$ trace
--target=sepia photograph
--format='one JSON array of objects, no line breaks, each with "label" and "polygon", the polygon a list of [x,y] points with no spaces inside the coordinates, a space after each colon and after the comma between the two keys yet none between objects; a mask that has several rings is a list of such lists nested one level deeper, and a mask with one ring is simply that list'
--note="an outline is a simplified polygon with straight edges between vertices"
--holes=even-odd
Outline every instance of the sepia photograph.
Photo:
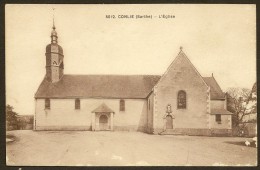
[{"label": "sepia photograph", "polygon": [[5,70],[6,92],[6,166],[175,166],[257,166],[257,111],[256,34],[256,5],[252,4],[5,4]]}]

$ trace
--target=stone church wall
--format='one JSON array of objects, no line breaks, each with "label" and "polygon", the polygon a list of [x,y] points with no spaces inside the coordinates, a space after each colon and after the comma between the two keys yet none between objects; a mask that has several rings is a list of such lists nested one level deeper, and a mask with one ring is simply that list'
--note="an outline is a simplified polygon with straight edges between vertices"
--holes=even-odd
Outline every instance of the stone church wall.
[{"label": "stone church wall", "polygon": [[35,125],[36,130],[91,130],[91,112],[99,106],[104,102],[110,108],[115,111],[114,118],[114,130],[122,130],[145,131],[147,127],[147,103],[146,99],[125,99],[125,111],[119,111],[119,103],[120,99],[80,99],[80,104],[81,108],[79,110],[75,110],[75,99],[51,99],[51,109],[49,110],[44,109],[45,107],[45,99],[36,99],[36,127]]},{"label": "stone church wall", "polygon": [[210,114],[210,123],[211,121],[210,126],[210,128],[213,129],[231,129],[231,115],[221,115],[221,123],[216,122],[215,117],[216,116],[212,114],[211,116]]},{"label": "stone church wall", "polygon": [[[165,121],[163,118],[166,114],[166,108],[169,103],[172,109],[172,114],[174,115],[173,124],[173,129],[182,133],[189,134],[191,133],[195,135],[208,135],[208,130],[209,118],[207,110],[208,100],[209,102],[209,96],[207,93],[208,87],[195,69],[189,61],[184,54],[180,54],[170,66],[164,75],[158,83],[155,88],[155,102],[154,129],[155,127],[154,133],[156,134],[162,132],[165,128]],[[186,93],[186,109],[177,109],[177,96],[179,90],[184,90]]]},{"label": "stone church wall", "polygon": [[211,109],[225,109],[225,100],[211,100]]},{"label": "stone church wall", "polygon": [[[216,122],[216,115],[212,114],[210,116],[210,134],[213,136],[219,136],[217,135],[224,136],[231,136],[232,134],[232,119],[231,115],[221,115],[221,123]],[[225,100],[211,100],[211,109],[226,109]]]}]

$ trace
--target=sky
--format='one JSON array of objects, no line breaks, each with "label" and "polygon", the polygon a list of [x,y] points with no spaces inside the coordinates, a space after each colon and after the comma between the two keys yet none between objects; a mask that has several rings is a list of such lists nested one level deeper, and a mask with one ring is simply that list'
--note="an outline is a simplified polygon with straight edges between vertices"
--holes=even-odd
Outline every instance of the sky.
[{"label": "sky", "polygon": [[[14,111],[20,114],[35,114],[35,102],[34,95],[45,75],[45,48],[51,41],[50,37],[54,14],[56,30],[58,34],[58,43],[62,46],[64,54],[64,74],[93,74],[162,75],[177,55],[182,45],[183,50],[202,76],[209,76],[213,73],[223,91],[231,87],[241,87],[251,89],[256,80],[256,5],[223,5],[193,5],[189,4],[125,5],[47,5],[10,4],[5,7],[6,11],[5,16],[6,54],[5,58],[6,66],[6,103],[14,106]],[[118,18],[118,15],[152,15],[153,19],[145,18]],[[163,15],[176,16],[173,18],[158,18]],[[113,19],[106,18],[106,15],[116,15]]]}]

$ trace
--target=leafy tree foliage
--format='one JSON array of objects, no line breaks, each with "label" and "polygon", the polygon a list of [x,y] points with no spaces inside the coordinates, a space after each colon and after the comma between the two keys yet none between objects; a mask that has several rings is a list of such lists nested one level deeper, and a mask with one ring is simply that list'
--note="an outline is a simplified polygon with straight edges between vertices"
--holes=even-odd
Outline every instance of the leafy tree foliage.
[{"label": "leafy tree foliage", "polygon": [[18,128],[17,123],[18,125],[17,116],[18,114],[12,110],[14,109],[12,106],[8,105],[6,107],[6,122],[7,130],[13,130]]}]

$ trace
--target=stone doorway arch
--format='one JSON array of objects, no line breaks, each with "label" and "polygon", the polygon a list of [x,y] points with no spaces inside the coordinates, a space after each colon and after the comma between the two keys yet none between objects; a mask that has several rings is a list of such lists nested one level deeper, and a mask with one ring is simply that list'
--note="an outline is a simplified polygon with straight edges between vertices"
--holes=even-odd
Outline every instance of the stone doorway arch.
[{"label": "stone doorway arch", "polygon": [[97,107],[97,108],[92,111],[92,121],[91,119],[92,127],[92,131],[99,130],[113,130],[113,124],[114,114],[115,112],[111,109],[104,103],[103,103]]}]

